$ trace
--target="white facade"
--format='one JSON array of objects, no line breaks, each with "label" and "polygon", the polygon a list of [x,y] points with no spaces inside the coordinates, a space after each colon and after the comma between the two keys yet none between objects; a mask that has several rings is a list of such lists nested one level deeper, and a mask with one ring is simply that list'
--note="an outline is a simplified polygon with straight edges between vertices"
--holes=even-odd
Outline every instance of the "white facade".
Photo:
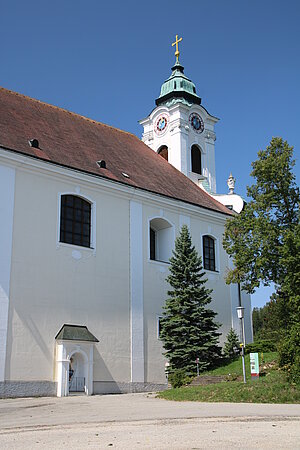
[{"label": "white facade", "polygon": [[[139,122],[144,128],[142,139],[150,148],[157,152],[165,145],[168,149],[168,161],[171,164],[197,184],[214,193],[216,192],[215,155],[215,143],[216,137],[214,127],[219,120],[212,116],[200,105],[194,104],[190,105],[185,102],[177,101],[170,105],[164,104],[159,106],[154,109],[148,117]],[[193,172],[192,168],[191,153],[191,149],[193,145],[197,146],[201,153],[201,163],[202,167],[201,174]],[[194,130],[191,124],[191,117],[194,113],[198,114],[203,121],[204,129],[201,133]],[[162,133],[158,133],[156,125],[160,117],[165,117],[167,121],[167,125]]]},{"label": "white facade", "polygon": [[[183,223],[188,224],[196,250],[202,255],[202,237],[206,234],[215,238],[217,261],[216,272],[207,271],[208,287],[213,289],[211,308],[218,312],[217,321],[222,324],[222,343],[231,326],[236,327],[237,292],[234,286],[226,286],[224,276],[229,266],[228,258],[221,244],[226,216],[216,212],[99,178],[0,149],[0,173],[5,174],[8,193],[0,204],[5,216],[2,228],[6,237],[2,264],[11,264],[10,272],[6,266],[1,280],[3,321],[1,325],[3,351],[1,355],[1,371],[4,383],[0,383],[1,396],[30,395],[68,395],[67,383],[70,358],[75,355],[81,376],[85,379],[85,394],[108,392],[124,392],[159,389],[165,386],[164,359],[162,345],[157,335],[157,317],[161,315],[168,288],[165,278],[168,274],[169,264],[162,261],[154,261],[149,258],[149,225],[153,219],[170,224],[172,239],[163,244],[172,247]],[[95,248],[86,248],[58,242],[60,194],[65,192],[89,199],[98,207],[93,210]],[[94,343],[55,341],[55,335],[65,323],[87,326],[100,342]],[[246,309],[246,340],[252,340],[250,299],[243,298]]]},{"label": "white facade", "polygon": [[[231,263],[222,246],[223,233],[228,210],[211,199],[201,188],[227,206],[234,204],[232,209],[242,208],[241,198],[235,194],[223,195],[216,194],[215,154],[215,125],[218,119],[210,115],[202,105],[192,82],[185,77],[182,66],[177,62],[170,77],[164,84],[157,106],[146,119],[139,122],[144,126],[143,140],[155,153],[167,148],[168,162],[194,182],[199,189],[157,156],[135,137],[115,129],[41,103],[35,113],[24,118],[23,111],[32,112],[38,102],[7,91],[2,94],[14,112],[10,120],[11,129],[1,128],[7,143],[0,150],[0,396],[67,395],[72,391],[81,391],[88,395],[100,393],[132,392],[162,389],[166,387],[165,362],[162,345],[158,335],[158,318],[162,315],[168,289],[169,259],[183,223],[189,227],[193,244],[203,259],[203,242],[209,241],[214,253],[213,270],[206,270],[208,288],[213,290],[211,307],[217,314],[216,321],[221,324],[221,345],[232,326],[239,332],[236,308],[239,304],[238,286],[226,286],[225,276]],[[246,342],[252,342],[251,307],[250,296],[242,292],[242,303],[245,308]],[[67,197],[83,206],[73,212],[72,233],[65,226],[70,219],[63,208]],[[89,234],[88,244],[63,238],[64,234]],[[89,222],[75,222],[75,214],[83,215],[85,206],[89,212]],[[158,171],[157,177],[148,175],[149,160],[154,172]],[[58,143],[51,139],[49,119]],[[122,166],[129,161],[128,174]],[[15,128],[17,116],[22,126]],[[64,145],[58,154],[56,145]],[[74,231],[79,223],[81,232]],[[26,146],[36,140],[36,146]],[[49,125],[45,133],[44,123]],[[163,187],[164,176],[168,179]]]},{"label": "white facade", "polygon": [[[235,180],[230,173],[228,181],[230,194],[217,194],[216,187],[215,152],[216,133],[214,128],[219,119],[209,114],[207,110],[201,105],[201,100],[196,94],[196,89],[193,83],[184,75],[183,66],[177,61],[172,70],[172,75],[163,83],[160,96],[156,101],[157,106],[146,119],[139,120],[144,129],[142,137],[143,142],[158,154],[164,149],[165,154],[161,153],[164,158],[177,169],[192,180],[196,184],[225,206],[238,213],[243,209],[244,201],[240,196],[234,193]],[[193,151],[200,152],[200,156],[198,162],[193,159]]]}]

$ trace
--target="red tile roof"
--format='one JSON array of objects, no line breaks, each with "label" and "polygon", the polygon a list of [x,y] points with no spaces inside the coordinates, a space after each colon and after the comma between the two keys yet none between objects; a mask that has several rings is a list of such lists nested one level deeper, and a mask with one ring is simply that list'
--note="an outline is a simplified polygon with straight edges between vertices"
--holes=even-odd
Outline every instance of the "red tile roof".
[{"label": "red tile roof", "polygon": [[[231,214],[227,208],[214,199],[147,146],[135,136],[129,133],[25,96],[0,87],[0,146],[50,162],[66,166],[159,194],[223,213]],[[39,148],[30,147],[28,141],[34,138],[39,141]],[[105,160],[107,169],[99,168],[96,162],[100,160]],[[128,174],[130,178],[125,178],[122,173]]]}]

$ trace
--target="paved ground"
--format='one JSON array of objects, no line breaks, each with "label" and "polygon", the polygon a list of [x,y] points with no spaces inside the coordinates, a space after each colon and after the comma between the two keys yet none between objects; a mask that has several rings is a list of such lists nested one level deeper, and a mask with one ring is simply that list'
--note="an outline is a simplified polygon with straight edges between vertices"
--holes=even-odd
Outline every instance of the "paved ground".
[{"label": "paved ground", "polygon": [[225,403],[213,403],[171,402],[158,399],[152,394],[129,394],[86,397],[82,396],[72,396],[65,398],[37,398],[0,400],[0,449],[56,449],[60,448],[85,449],[95,449],[111,447],[127,449],[145,448],[168,449],[300,449],[300,405],[239,404]]}]

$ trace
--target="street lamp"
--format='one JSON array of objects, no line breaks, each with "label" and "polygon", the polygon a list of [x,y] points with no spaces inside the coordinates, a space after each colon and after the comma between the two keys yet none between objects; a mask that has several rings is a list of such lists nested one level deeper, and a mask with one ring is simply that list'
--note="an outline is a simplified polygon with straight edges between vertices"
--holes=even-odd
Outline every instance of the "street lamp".
[{"label": "street lamp", "polygon": [[246,383],[245,361],[245,355],[244,351],[245,345],[245,339],[244,320],[244,310],[245,308],[241,306],[240,306],[236,308],[237,312],[238,319],[242,320],[241,321],[242,341],[241,348],[242,346],[242,359],[243,371],[243,375],[244,383]]},{"label": "street lamp", "polygon": [[170,367],[170,363],[167,361],[165,364],[165,372],[167,384],[168,384],[169,371]]}]

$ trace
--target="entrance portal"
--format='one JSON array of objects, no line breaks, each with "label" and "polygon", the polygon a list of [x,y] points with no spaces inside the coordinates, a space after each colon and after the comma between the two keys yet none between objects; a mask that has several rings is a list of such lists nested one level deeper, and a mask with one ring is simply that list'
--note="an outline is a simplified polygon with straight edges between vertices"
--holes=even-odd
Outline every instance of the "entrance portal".
[{"label": "entrance portal", "polygon": [[93,350],[95,343],[99,342],[97,338],[84,326],[64,324],[56,336],[56,344],[57,366],[56,374],[57,386],[57,396],[66,396],[71,392],[85,392],[86,395],[91,395],[93,392]]},{"label": "entrance portal", "polygon": [[82,354],[76,353],[70,358],[69,369],[69,392],[86,392],[85,362]]}]

